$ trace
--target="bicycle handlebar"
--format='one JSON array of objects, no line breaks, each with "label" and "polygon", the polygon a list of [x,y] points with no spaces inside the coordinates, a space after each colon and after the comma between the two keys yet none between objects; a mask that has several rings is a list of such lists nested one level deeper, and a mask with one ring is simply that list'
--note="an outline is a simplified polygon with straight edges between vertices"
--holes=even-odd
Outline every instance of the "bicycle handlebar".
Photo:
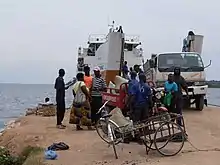
[{"label": "bicycle handlebar", "polygon": [[99,114],[103,109],[109,101],[108,99],[106,102],[105,100],[105,102],[102,106],[98,111],[96,114]]}]

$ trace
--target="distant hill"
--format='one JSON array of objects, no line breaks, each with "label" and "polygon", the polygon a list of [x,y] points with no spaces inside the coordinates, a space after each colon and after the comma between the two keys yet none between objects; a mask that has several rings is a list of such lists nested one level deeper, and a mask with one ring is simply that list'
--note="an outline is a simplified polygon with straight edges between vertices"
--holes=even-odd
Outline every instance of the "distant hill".
[{"label": "distant hill", "polygon": [[211,88],[220,88],[220,81],[214,80],[210,80],[212,81],[207,81],[208,87]]}]

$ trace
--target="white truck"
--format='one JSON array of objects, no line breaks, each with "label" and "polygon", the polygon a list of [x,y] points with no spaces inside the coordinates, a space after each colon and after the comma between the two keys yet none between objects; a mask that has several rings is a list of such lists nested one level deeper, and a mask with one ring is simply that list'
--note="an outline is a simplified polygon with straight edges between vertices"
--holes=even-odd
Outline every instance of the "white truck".
[{"label": "white truck", "polygon": [[[205,102],[207,102],[205,97],[207,92],[208,86],[206,83],[205,69],[211,65],[211,60],[209,65],[204,66],[203,61],[201,56],[203,40],[203,36],[199,35],[194,35],[194,33],[192,37],[188,35],[186,39],[184,39],[183,52],[170,52],[166,53],[152,54],[151,58],[147,60],[147,61],[143,66],[144,72],[146,76],[148,81],[151,81],[155,83],[158,90],[163,90],[164,82],[168,79],[168,74],[173,73],[175,67],[180,67],[181,71],[181,76],[185,77],[188,87],[189,97],[184,97],[184,107],[187,108],[194,104],[197,110],[202,111],[204,107]],[[186,94],[183,90],[183,96],[186,96]]]}]

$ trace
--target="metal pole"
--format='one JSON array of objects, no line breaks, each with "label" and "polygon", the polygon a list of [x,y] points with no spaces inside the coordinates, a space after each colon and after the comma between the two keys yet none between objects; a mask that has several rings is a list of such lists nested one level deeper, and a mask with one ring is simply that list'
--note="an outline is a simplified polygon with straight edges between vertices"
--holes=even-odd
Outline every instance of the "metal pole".
[{"label": "metal pole", "polygon": [[121,76],[122,67],[124,62],[124,41],[125,37],[121,26],[120,25],[118,33],[119,32],[121,32],[122,38],[121,47],[121,51],[120,64],[119,72],[119,76]]}]

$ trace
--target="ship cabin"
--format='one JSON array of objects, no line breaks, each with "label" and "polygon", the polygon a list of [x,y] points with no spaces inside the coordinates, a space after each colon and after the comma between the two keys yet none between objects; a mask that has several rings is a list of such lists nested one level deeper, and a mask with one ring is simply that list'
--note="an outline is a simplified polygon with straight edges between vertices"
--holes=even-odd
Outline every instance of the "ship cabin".
[{"label": "ship cabin", "polygon": [[[104,35],[90,35],[88,39],[88,48],[83,48],[79,47],[78,52],[78,61],[77,68],[78,72],[82,72],[83,71],[83,67],[88,64],[85,64],[84,62],[84,58],[87,56],[95,56],[97,49],[104,43],[108,40],[108,36]],[[135,54],[135,56],[140,57],[142,57],[143,53],[143,52],[142,48],[137,48],[137,46],[141,45],[141,42],[139,40],[139,36],[135,35],[128,35],[130,36],[125,35],[124,46],[124,53],[125,59],[123,60],[129,60],[125,57],[127,53],[129,57],[130,55],[128,54]]]},{"label": "ship cabin", "polygon": [[139,45],[141,45],[141,42],[139,40],[139,36],[133,35],[125,35],[124,48],[125,51],[132,51]]}]

